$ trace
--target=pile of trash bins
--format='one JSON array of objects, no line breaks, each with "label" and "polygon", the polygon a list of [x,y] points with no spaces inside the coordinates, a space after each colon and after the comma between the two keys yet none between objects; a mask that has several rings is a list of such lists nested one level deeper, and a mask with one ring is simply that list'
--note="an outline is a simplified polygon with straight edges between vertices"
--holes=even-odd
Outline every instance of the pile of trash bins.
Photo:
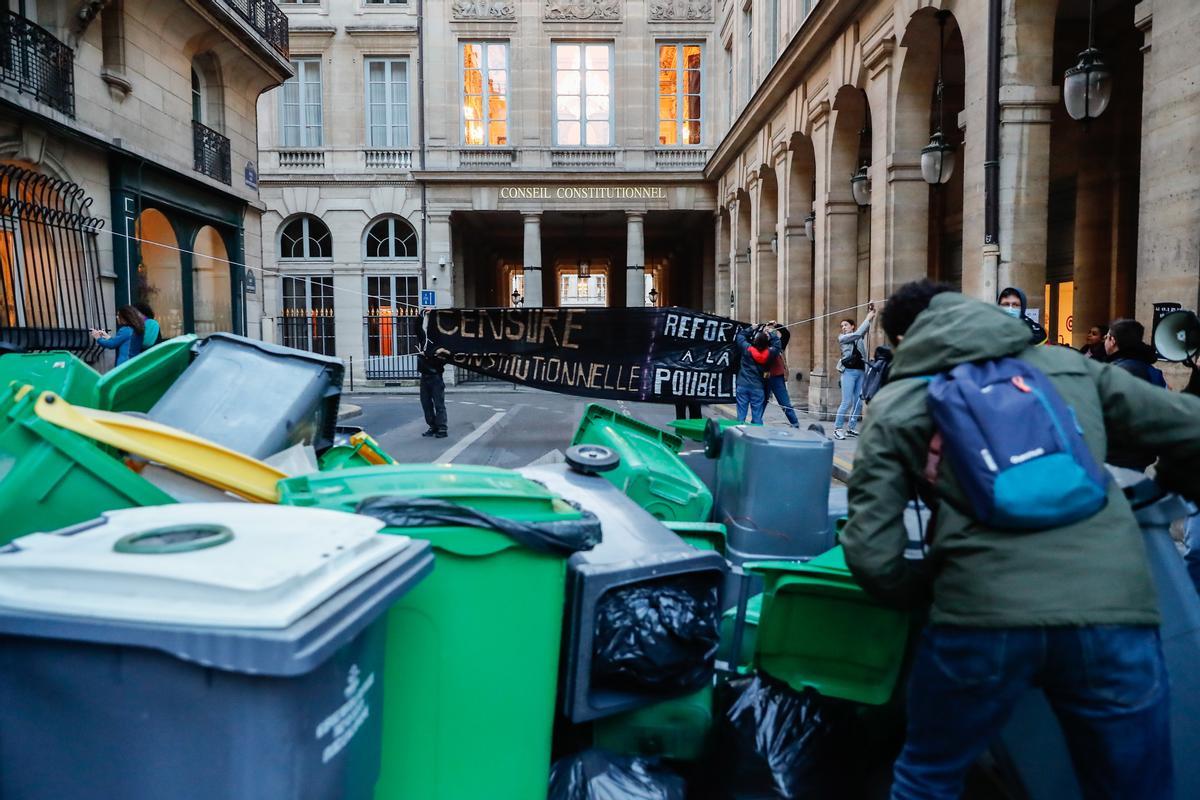
[{"label": "pile of trash bins", "polygon": [[679,419],[670,433],[596,404],[587,406],[564,463],[514,469],[396,462],[365,430],[337,425],[343,368],[337,359],[226,334],[170,339],[103,375],[66,352],[0,355],[0,797],[243,798],[374,798],[378,800],[763,800],[808,797],[885,798],[903,732],[903,670],[916,619],[872,602],[853,581],[836,541],[846,493],[831,489],[832,443],[816,432]]}]

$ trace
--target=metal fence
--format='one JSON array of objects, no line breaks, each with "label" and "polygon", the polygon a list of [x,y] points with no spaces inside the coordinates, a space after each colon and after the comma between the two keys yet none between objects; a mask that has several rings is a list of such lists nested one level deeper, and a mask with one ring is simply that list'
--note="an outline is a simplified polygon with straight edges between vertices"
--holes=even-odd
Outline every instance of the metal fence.
[{"label": "metal fence", "polygon": [[512,384],[511,382],[501,378],[474,371],[458,365],[455,369],[455,382],[458,384],[479,384],[492,383],[506,385]]},{"label": "metal fence", "polygon": [[0,15],[0,82],[15,87],[18,92],[32,95],[42,102],[71,117],[75,116],[75,101],[73,77],[74,52],[45,29],[12,11],[2,11]]},{"label": "metal fence", "polygon": [[67,349],[90,361],[98,357],[99,349],[88,332],[93,328],[111,328],[113,320],[102,306],[97,238],[104,221],[89,214],[92,201],[78,185],[12,165],[0,166],[0,340],[26,350]]},{"label": "metal fence", "polygon": [[414,379],[419,376],[417,368],[417,354],[419,350],[419,332],[420,318],[415,315],[369,315],[364,317],[364,330],[365,375],[368,380],[401,380]]},{"label": "metal fence", "polygon": [[194,167],[196,171],[227,184],[231,184],[231,158],[230,141],[227,137],[197,121],[193,121],[194,145]]},{"label": "metal fence", "polygon": [[226,4],[240,16],[276,50],[286,58],[289,54],[289,24],[286,14],[278,8],[274,0],[225,0]]}]

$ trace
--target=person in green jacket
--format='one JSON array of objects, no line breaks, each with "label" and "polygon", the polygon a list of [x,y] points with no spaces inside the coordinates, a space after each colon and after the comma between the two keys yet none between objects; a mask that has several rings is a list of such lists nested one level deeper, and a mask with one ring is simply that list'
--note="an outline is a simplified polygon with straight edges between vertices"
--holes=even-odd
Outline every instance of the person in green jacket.
[{"label": "person in green jacket", "polygon": [[133,305],[142,313],[145,319],[145,324],[142,347],[143,351],[148,349],[157,344],[160,340],[160,325],[157,321],[153,309],[146,303],[140,302]]},{"label": "person in green jacket", "polygon": [[[930,448],[935,429],[925,402],[930,378],[961,363],[1013,356],[1040,368],[1074,412],[1088,447],[1101,464],[1110,445],[1139,449],[1158,457],[1157,480],[1167,489],[1200,500],[1200,399],[1163,391],[1119,369],[1085,358],[1071,349],[1032,346],[1027,325],[993,305],[969,299],[943,285],[923,281],[902,286],[887,303],[881,325],[897,348],[888,383],[874,399],[849,482],[849,517],[842,536],[846,560],[858,583],[880,600],[907,608],[928,608],[929,620],[916,647],[908,688],[906,743],[894,767],[893,798],[959,798],[967,770],[1004,726],[1015,703],[1031,687],[1041,687],[1062,723],[1085,797],[1156,799],[1173,797],[1167,677],[1160,645],[1156,596],[1138,525],[1117,483],[1109,482],[1106,505],[1091,517],[1059,528],[1019,533],[990,529],[976,520],[949,464]],[[924,560],[907,560],[904,512],[917,493],[932,510]]]}]

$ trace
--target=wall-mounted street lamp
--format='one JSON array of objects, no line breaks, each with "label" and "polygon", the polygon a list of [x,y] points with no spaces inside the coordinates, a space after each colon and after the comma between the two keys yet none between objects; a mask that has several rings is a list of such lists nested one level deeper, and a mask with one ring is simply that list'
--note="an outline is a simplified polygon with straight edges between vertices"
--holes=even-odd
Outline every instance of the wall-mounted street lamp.
[{"label": "wall-mounted street lamp", "polygon": [[772,254],[778,254],[778,238],[777,234],[772,236],[770,244]]},{"label": "wall-mounted street lamp", "polygon": [[590,262],[584,254],[586,245],[585,226],[586,215],[580,214],[580,237],[579,241],[580,255],[577,265],[577,274],[579,279],[585,279],[589,277],[590,273]]},{"label": "wall-mounted street lamp", "polygon": [[652,286],[648,294],[648,297],[652,305],[657,306],[659,294],[656,288]]},{"label": "wall-mounted street lamp", "polygon": [[815,211],[810,211],[804,220],[804,232],[806,237],[810,242],[815,240]]},{"label": "wall-mounted street lamp", "polygon": [[515,308],[516,307],[523,305],[524,298],[518,290],[514,289],[511,296],[512,304]]},{"label": "wall-mounted street lamp", "polygon": [[951,12],[940,9],[936,14],[939,26],[939,61],[936,88],[937,120],[937,130],[932,134],[929,144],[922,149],[920,162],[923,179],[932,186],[942,185],[950,181],[955,164],[954,146],[948,143],[943,135],[944,113],[944,84],[943,75],[945,23]]},{"label": "wall-mounted street lamp", "polygon": [[1064,102],[1068,113],[1072,119],[1085,121],[1097,118],[1105,111],[1111,99],[1112,89],[1112,72],[1102,59],[1100,51],[1094,47],[1094,32],[1095,0],[1089,2],[1088,43],[1087,49],[1080,53],[1078,64],[1065,72],[1063,87]]}]

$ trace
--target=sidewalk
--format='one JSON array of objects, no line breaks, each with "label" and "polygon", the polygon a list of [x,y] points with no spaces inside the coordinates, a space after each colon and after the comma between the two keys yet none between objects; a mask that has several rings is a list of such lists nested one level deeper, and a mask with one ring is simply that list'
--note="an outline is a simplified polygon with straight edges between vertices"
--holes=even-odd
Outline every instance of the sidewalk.
[{"label": "sidewalk", "polygon": [[[820,424],[825,432],[832,440],[834,445],[833,468],[833,478],[846,483],[852,470],[858,441],[857,437],[848,437],[844,440],[832,439],[833,425],[831,420],[823,420],[817,415],[797,410],[796,413],[802,430],[813,424]],[[784,427],[789,425],[784,413],[777,403],[773,401],[768,405],[764,418],[764,424],[773,427]],[[708,407],[721,416],[731,419],[736,418],[736,406],[729,404],[721,404]]]}]

